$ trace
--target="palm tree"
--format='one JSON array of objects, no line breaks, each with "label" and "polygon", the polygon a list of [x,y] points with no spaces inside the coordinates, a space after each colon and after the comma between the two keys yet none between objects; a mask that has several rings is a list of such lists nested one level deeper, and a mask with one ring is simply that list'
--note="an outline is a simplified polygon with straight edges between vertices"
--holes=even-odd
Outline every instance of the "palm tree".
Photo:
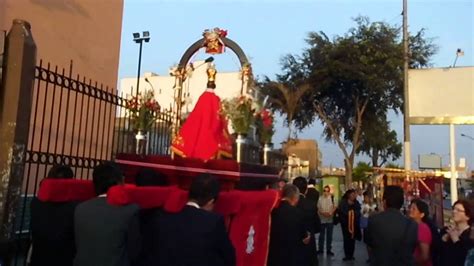
[{"label": "palm tree", "polygon": [[271,81],[267,81],[262,87],[263,93],[266,97],[267,96],[272,108],[278,110],[282,113],[286,114],[286,121],[289,127],[288,140],[290,140],[293,132],[293,123],[296,114],[299,110],[299,103],[301,99],[311,88],[308,84],[304,84],[298,87],[292,88],[283,83]]}]

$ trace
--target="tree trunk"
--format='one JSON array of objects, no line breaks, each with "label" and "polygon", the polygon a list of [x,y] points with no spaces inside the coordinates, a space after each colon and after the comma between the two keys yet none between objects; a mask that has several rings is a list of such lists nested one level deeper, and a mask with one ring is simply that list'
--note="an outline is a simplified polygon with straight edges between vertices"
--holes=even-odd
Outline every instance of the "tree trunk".
[{"label": "tree trunk", "polygon": [[288,134],[288,141],[292,140],[291,139],[292,130],[293,124],[293,114],[289,113],[287,116],[288,122],[289,133]]},{"label": "tree trunk", "polygon": [[292,128],[292,121],[289,121],[288,124],[289,130],[288,137],[288,141],[291,140]]},{"label": "tree trunk", "polygon": [[378,161],[379,153],[378,155],[378,150],[376,149],[372,149],[372,153],[371,157],[372,161],[372,167],[379,167]]},{"label": "tree trunk", "polygon": [[353,161],[351,164],[349,159],[344,159],[345,169],[345,184],[346,190],[349,189],[349,188],[352,183],[353,177],[352,178],[353,172]]}]

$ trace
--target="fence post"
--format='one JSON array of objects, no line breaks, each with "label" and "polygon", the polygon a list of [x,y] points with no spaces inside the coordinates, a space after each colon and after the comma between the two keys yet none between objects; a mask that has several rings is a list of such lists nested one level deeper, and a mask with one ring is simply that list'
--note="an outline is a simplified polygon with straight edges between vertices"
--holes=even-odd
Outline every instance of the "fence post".
[{"label": "fence post", "polygon": [[4,245],[9,243],[13,238],[13,227],[16,206],[20,197],[24,174],[26,150],[28,141],[30,118],[36,59],[36,46],[32,36],[30,24],[25,20],[15,19],[6,39],[5,48],[5,54],[3,68],[3,88],[0,92],[0,211],[0,243]]}]

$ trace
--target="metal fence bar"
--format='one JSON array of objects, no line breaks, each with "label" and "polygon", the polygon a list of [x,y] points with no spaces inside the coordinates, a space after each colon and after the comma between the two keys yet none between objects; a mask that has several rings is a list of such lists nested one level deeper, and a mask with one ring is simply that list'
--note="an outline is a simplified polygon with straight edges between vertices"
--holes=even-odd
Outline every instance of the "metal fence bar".
[{"label": "metal fence bar", "polygon": [[[93,140],[94,142],[94,138],[92,138],[91,145],[91,147],[95,146],[95,150],[93,159],[94,158],[97,158],[99,145],[99,139],[100,125],[101,125],[100,121],[101,115],[102,101],[99,101],[98,113],[97,118],[97,123],[93,123],[95,126],[96,124],[95,137],[95,144],[94,146]],[[99,92],[100,91],[95,88],[97,88],[97,81],[94,89],[90,92],[93,92],[93,95],[98,96]],[[100,86],[100,90],[101,92],[103,88],[103,85],[101,84]],[[94,100],[94,106],[95,108],[97,104]],[[93,114],[97,113],[94,110]],[[92,150],[91,148],[91,152],[92,154]]]},{"label": "metal fence bar", "polygon": [[[38,148],[40,150],[44,149],[43,148],[43,138],[45,133],[44,131],[45,127],[46,111],[48,97],[48,93],[49,83],[45,82],[44,96],[43,107],[42,115],[41,130],[39,143]],[[47,81],[49,76],[48,74],[50,67],[50,63],[48,63],[47,66],[47,71],[42,71],[41,72],[42,68],[40,69],[39,74],[39,75],[42,79]],[[38,173],[35,175],[35,184],[34,191],[36,195],[36,188],[38,180]],[[39,94],[41,90],[40,91],[41,85],[41,80],[38,81],[37,93]],[[37,173],[40,169],[40,161],[38,161],[37,168]],[[38,121],[35,121],[33,126],[36,127],[36,122]],[[34,135],[33,137],[32,135],[33,139],[34,141]],[[35,146],[34,144],[33,147]],[[46,158],[45,161],[46,163]]]},{"label": "metal fence bar", "polygon": [[[107,132],[107,136],[109,132],[108,129],[106,131],[106,124],[107,110],[109,110],[107,107],[107,101],[106,103],[107,97],[107,93],[109,89],[107,85],[106,88],[106,90],[100,94],[101,98],[101,104],[103,100],[104,102],[104,109],[102,126],[103,131],[101,135],[102,135],[101,142],[101,150],[100,157],[98,157],[102,160],[106,160],[109,158],[104,158],[104,149],[109,145],[105,145],[104,142],[105,135]],[[110,118],[107,123],[107,129],[110,124]]]},{"label": "metal fence bar", "polygon": [[[112,132],[112,139],[110,143],[111,144],[107,146],[106,154],[110,154],[110,159],[114,159],[114,153],[115,138],[115,134],[116,114],[118,101],[117,94],[117,90],[114,90],[115,94],[109,93],[110,99],[110,104],[111,106],[109,116],[109,124],[107,136],[107,140],[109,140],[109,133]],[[110,121],[112,121],[112,125],[110,125]],[[109,151],[109,147],[111,148]],[[109,142],[106,143],[109,144]],[[113,116],[113,121],[112,119]]]},{"label": "metal fence bar", "polygon": [[[86,113],[85,128],[84,135],[88,133],[88,126],[89,116],[90,108],[89,110],[90,99],[88,98],[87,100]],[[84,175],[84,169],[86,165],[86,160],[80,160],[81,163],[82,161],[81,170],[81,177],[79,178],[83,179]],[[86,156],[86,150],[87,142],[85,138],[84,139],[84,143],[82,157],[85,158]],[[83,89],[84,97],[86,96],[89,89],[88,85],[84,84]],[[92,81],[89,78],[89,86],[90,86]]]},{"label": "metal fence bar", "polygon": [[[57,122],[56,133],[55,144],[54,153],[55,153],[59,152],[57,151],[59,138],[59,129],[61,121],[62,107],[63,88],[62,90],[60,87],[60,93],[59,102],[58,113]],[[62,68],[62,73],[63,77],[65,73],[65,69],[63,68]],[[59,83],[59,82],[57,79],[56,82],[54,83]],[[58,76],[56,76],[56,80],[57,78],[58,80]],[[61,81],[60,85],[62,83],[62,79]],[[54,99],[53,97],[53,101],[54,103]],[[53,162],[56,163],[58,162]],[[54,108],[54,104],[53,107]],[[54,113],[54,109],[53,110]],[[57,70],[57,67],[56,68]],[[53,118],[53,115],[52,116]]]},{"label": "metal fence bar", "polygon": [[[81,146],[80,143],[81,143],[82,127],[84,104],[84,100],[85,96],[82,92],[81,95],[81,99],[80,110],[81,108],[80,114],[79,127],[78,131],[79,135],[77,139],[77,143],[76,156],[79,157],[79,151]],[[76,179],[79,175],[78,167],[79,168],[81,168],[81,177],[82,175],[82,163],[80,164],[79,158],[77,161],[77,165],[75,173],[75,175]],[[79,96],[80,90],[80,86],[82,86],[80,82],[80,78],[78,74],[77,77],[77,82],[75,82],[76,86],[76,91]],[[85,82],[85,77],[83,77],[83,81]]]},{"label": "metal fence bar", "polygon": [[[158,152],[161,153],[164,151],[163,148],[167,140],[163,137],[159,138]],[[160,116],[159,122],[163,125],[167,126],[166,115],[162,114],[158,115]],[[158,132],[157,137],[161,136],[165,136],[165,132],[166,130],[164,126],[160,126]]]},{"label": "metal fence bar", "polygon": [[[52,91],[51,108],[49,124],[49,128],[48,132],[51,133],[53,124],[54,108],[55,105],[54,102],[56,94],[56,86],[57,86],[56,82],[52,82],[50,77],[55,77],[52,75],[49,77],[48,78],[50,79],[50,83],[54,84],[53,85]],[[52,134],[48,134],[47,149],[48,153],[51,149],[51,140]],[[58,67],[56,65],[54,73],[55,72],[56,74],[57,72]],[[50,163],[48,159],[47,164]]]},{"label": "metal fence bar", "polygon": [[[64,154],[66,144],[65,140],[66,141],[67,130],[69,110],[70,94],[71,94],[70,83],[69,81],[71,77],[72,73],[72,62],[71,60],[69,71],[68,78],[63,80],[65,88],[67,88],[67,94],[66,107],[65,120],[63,132],[63,138],[61,154]],[[70,163],[62,162],[61,163],[69,164]],[[73,115],[73,119],[75,118]],[[73,126],[74,128],[74,124],[73,122]]]},{"label": "metal fence bar", "polygon": [[[125,108],[120,108],[120,117],[119,119],[123,120],[123,123],[122,128],[119,129],[122,140],[121,144],[118,149],[119,152],[126,152],[128,151],[124,150],[124,146],[126,143],[126,118],[125,120],[126,111],[123,109]],[[124,99],[123,96],[123,91],[121,94],[121,98]],[[122,102],[124,101],[126,100],[122,100]],[[124,111],[124,113],[121,112]]]}]

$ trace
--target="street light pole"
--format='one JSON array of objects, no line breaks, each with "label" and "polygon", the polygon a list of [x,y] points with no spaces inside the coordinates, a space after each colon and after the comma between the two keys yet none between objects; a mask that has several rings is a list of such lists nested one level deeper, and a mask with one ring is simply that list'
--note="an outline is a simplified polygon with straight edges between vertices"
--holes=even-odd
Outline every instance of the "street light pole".
[{"label": "street light pole", "polygon": [[137,77],[136,94],[138,97],[139,91],[140,74],[141,66],[142,49],[143,42],[141,40],[139,43],[139,55],[138,66]]},{"label": "street light pole", "polygon": [[452,67],[454,68],[458,59],[458,57],[463,56],[464,56],[464,51],[461,50],[463,49],[458,48],[457,50],[455,59]]},{"label": "street light pole", "polygon": [[140,74],[141,67],[141,63],[142,51],[143,41],[148,42],[149,42],[150,38],[150,34],[148,31],[144,31],[142,34],[142,36],[140,36],[140,33],[133,33],[134,41],[139,44],[139,57],[138,64],[137,79],[136,94],[138,97],[139,92]]},{"label": "street light pole", "polygon": [[409,107],[408,79],[408,48],[409,50],[408,41],[407,8],[407,0],[403,0],[403,57],[404,65],[403,69],[404,81],[403,85],[404,89],[404,151],[404,166],[407,178],[409,176],[409,172],[411,169],[411,158],[410,135],[410,130]]}]

